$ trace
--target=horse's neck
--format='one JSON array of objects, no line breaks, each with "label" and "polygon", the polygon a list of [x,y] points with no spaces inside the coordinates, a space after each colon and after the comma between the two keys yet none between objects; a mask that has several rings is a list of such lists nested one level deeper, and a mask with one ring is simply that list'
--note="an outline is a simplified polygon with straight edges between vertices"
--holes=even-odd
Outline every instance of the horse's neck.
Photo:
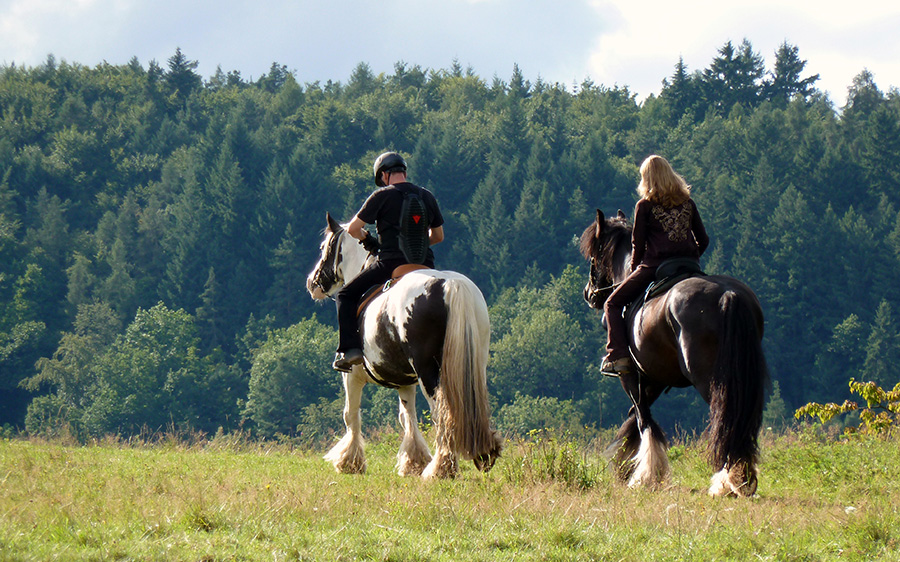
[{"label": "horse's neck", "polygon": [[617,283],[621,283],[629,275],[631,271],[630,267],[632,254],[632,250],[629,243],[629,248],[618,257],[619,263],[615,264],[616,267],[622,269],[617,269],[615,277],[618,278],[614,281]]},{"label": "horse's neck", "polygon": [[341,248],[341,252],[344,271],[343,270],[345,283],[349,283],[353,279],[374,259],[357,241],[345,231],[342,235]]}]

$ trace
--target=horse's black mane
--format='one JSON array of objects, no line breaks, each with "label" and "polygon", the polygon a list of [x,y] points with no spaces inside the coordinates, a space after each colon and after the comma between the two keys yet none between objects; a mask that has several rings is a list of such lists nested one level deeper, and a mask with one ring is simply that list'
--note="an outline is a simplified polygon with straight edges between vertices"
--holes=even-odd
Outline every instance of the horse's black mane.
[{"label": "horse's black mane", "polygon": [[621,260],[616,259],[622,250],[630,247],[631,229],[624,218],[616,217],[606,218],[600,236],[597,235],[597,223],[596,219],[583,233],[580,239],[580,249],[583,256],[587,259],[595,259],[599,265],[600,274],[609,279],[613,279],[622,267]]}]

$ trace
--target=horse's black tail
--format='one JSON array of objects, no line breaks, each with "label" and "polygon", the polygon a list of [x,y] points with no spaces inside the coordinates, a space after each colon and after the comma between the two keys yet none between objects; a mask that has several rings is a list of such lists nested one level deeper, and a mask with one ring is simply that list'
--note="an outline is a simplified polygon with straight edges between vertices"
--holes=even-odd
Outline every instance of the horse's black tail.
[{"label": "horse's black tail", "polygon": [[741,463],[751,466],[755,466],[758,456],[758,435],[761,428],[765,396],[769,377],[768,370],[761,344],[762,330],[746,298],[732,291],[728,291],[719,299],[721,337],[711,389],[709,438],[710,442],[710,462],[716,470]]}]

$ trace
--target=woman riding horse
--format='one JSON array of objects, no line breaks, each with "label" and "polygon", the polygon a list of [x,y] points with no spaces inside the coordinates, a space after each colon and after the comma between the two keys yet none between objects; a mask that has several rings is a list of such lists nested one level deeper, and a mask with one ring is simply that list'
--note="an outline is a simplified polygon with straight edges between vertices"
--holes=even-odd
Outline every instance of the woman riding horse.
[{"label": "woman riding horse", "polygon": [[632,236],[631,272],[606,301],[604,308],[608,329],[607,355],[601,366],[601,373],[615,377],[631,371],[631,362],[628,349],[626,327],[623,315],[624,308],[644,292],[656,277],[657,267],[666,259],[685,257],[698,260],[710,243],[695,203],[690,196],[690,187],[684,179],[674,171],[668,162],[660,156],[653,155],[644,160],[640,168],[641,180],[637,190],[640,196],[635,208]]},{"label": "woman riding horse", "polygon": [[[624,353],[630,354],[634,369],[615,370],[633,405],[612,446],[617,474],[631,486],[656,486],[668,477],[667,443],[663,431],[651,416],[650,407],[667,388],[694,386],[710,406],[708,436],[710,443],[709,460],[715,471],[709,490],[710,495],[753,495],[757,487],[758,435],[761,425],[768,371],[761,345],[764,321],[760,303],[750,288],[735,278],[715,275],[700,275],[681,279],[664,292],[647,296],[637,312],[622,320]],[[585,299],[592,308],[602,309],[616,286],[625,281],[629,274],[628,267],[633,261],[632,229],[621,211],[614,217],[606,218],[599,209],[596,220],[581,235],[581,251],[590,262],[590,276],[584,292]],[[691,210],[691,222],[670,220],[681,228],[672,230],[698,241]],[[615,327],[614,311],[605,316],[611,331]],[[688,207],[682,207],[683,218],[688,216]],[[664,207],[659,216],[668,221]],[[698,253],[706,241],[696,244]]]}]

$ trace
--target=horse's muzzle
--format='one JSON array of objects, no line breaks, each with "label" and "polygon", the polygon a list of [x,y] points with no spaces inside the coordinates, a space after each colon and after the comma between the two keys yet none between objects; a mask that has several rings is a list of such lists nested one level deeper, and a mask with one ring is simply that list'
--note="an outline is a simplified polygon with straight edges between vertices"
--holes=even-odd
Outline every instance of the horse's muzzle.
[{"label": "horse's muzzle", "polygon": [[602,311],[605,299],[602,298],[601,291],[593,289],[590,284],[585,286],[583,294],[585,300],[590,307]]},{"label": "horse's muzzle", "polygon": [[322,288],[311,277],[307,278],[306,286],[307,290],[311,296],[315,300],[323,300],[328,296]]}]

